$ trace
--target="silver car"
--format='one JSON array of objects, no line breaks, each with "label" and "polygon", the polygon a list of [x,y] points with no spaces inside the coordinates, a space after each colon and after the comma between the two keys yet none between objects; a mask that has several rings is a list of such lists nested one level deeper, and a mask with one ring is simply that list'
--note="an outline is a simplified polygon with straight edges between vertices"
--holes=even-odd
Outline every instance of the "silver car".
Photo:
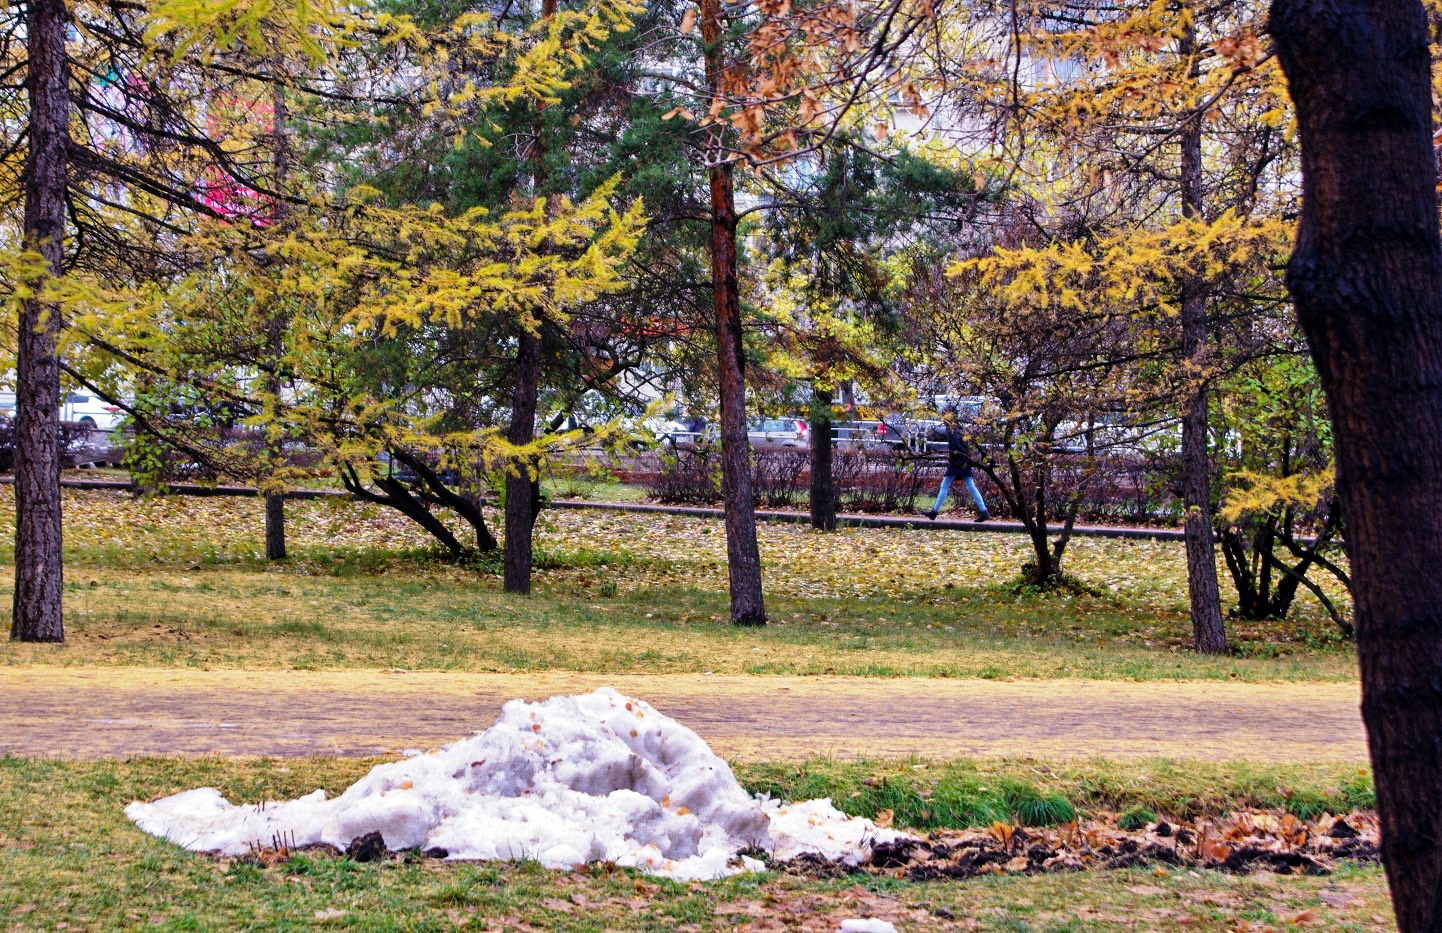
[{"label": "silver car", "polygon": [[810,445],[810,427],[806,421],[795,417],[775,418],[754,419],[748,422],[748,435],[753,448],[764,449],[808,449]]}]

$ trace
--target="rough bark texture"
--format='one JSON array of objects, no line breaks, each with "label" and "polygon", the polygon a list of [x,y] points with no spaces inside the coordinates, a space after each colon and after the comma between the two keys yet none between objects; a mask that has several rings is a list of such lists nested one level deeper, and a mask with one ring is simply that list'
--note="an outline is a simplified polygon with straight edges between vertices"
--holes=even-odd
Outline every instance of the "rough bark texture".
[{"label": "rough bark texture", "polygon": [[[504,590],[511,593],[529,594],[531,587],[534,524],[539,508],[539,483],[537,475],[529,465],[518,464],[507,468],[504,524]],[[512,413],[507,438],[510,443],[519,445],[533,442],[541,363],[541,341],[538,335],[523,331],[520,335],[516,364]]]},{"label": "rough bark texture", "polygon": [[286,556],[284,493],[268,493],[265,497],[265,538],[266,556],[268,560],[283,560]]},{"label": "rough bark texture", "polygon": [[[1205,296],[1201,283],[1194,280],[1183,282],[1181,298],[1182,349],[1187,386],[1183,406],[1181,456],[1185,548],[1187,557],[1190,611],[1196,651],[1204,653],[1224,653],[1228,647],[1222,614],[1212,522],[1206,371],[1208,367],[1208,326]],[[1200,118],[1191,119],[1180,133],[1181,153],[1181,206],[1184,217],[1199,217],[1202,212],[1202,127]],[[1195,27],[1185,29],[1179,49],[1184,56],[1195,53]]]},{"label": "rough bark texture", "polygon": [[1337,486],[1347,533],[1366,724],[1382,825],[1382,853],[1401,931],[1442,930],[1442,572],[1442,254],[1432,136],[1428,33],[1423,5],[1415,0],[1275,0],[1270,25],[1296,107],[1302,146],[1303,211],[1287,279],[1328,397],[1337,461]]},{"label": "rough bark texture", "polygon": [[[61,500],[59,482],[59,412],[60,386],[57,338],[60,327],[60,309],[51,303],[33,297],[22,304],[18,320],[15,485],[16,507],[15,584],[13,594],[12,638],[24,641],[63,642]],[[27,18],[28,88],[30,110],[29,143],[25,182],[24,233],[27,246],[43,255],[49,275],[60,275],[63,267],[69,110],[65,41],[68,13],[64,0],[30,0]]]},{"label": "rough bark texture", "polygon": [[[742,625],[764,625],[766,620],[763,596],[745,405],[744,354],[737,273],[737,226],[732,165],[714,164],[708,169],[711,205],[711,271],[715,307],[721,423],[722,473],[732,623]],[[714,93],[720,88],[723,64],[721,57],[722,25],[720,0],[702,0],[699,8],[708,84]],[[724,154],[718,140],[707,155],[718,164]]]},{"label": "rough bark texture", "polygon": [[837,526],[837,493],[833,474],[832,417],[833,394],[828,389],[813,388],[810,416],[810,466],[811,470],[809,502],[812,528],[825,531],[835,531]]}]

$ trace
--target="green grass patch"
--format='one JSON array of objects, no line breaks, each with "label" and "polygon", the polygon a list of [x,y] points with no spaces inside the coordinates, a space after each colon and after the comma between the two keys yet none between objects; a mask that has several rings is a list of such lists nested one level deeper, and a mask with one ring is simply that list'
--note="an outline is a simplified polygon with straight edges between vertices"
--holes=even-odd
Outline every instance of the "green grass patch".
[{"label": "green grass patch", "polygon": [[1243,762],[1220,763],[1158,759],[1130,762],[1100,760],[1043,764],[1031,759],[928,760],[878,761],[813,758],[797,763],[737,764],[737,776],[751,789],[785,799],[828,797],[843,811],[872,818],[889,809],[898,825],[923,829],[983,826],[999,821],[1041,826],[1067,821],[1077,814],[1152,814],[1142,822],[1155,821],[1157,812],[1189,820],[1221,816],[1234,808],[1285,809],[1302,818],[1374,808],[1375,796],[1369,768],[1347,764],[1272,765]]},{"label": "green grass patch", "polygon": [[1132,831],[1139,830],[1159,820],[1157,814],[1149,808],[1142,806],[1133,806],[1118,816],[1118,826],[1122,829]]}]

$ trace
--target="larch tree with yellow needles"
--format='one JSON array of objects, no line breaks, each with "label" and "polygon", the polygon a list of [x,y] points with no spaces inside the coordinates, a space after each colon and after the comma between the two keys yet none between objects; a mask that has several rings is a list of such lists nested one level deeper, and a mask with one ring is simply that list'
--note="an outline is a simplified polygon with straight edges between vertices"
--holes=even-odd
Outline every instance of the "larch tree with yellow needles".
[{"label": "larch tree with yellow needles", "polygon": [[[255,239],[328,191],[314,182],[289,188],[275,170],[274,102],[291,100],[337,121],[361,120],[378,100],[446,116],[501,102],[553,97],[580,62],[585,45],[625,20],[624,9],[607,3],[544,35],[513,35],[493,27],[488,16],[467,14],[435,31],[363,4],[257,0],[219,5],[188,0],[166,0],[148,5],[40,0],[0,21],[0,109],[6,116],[0,124],[0,222],[10,225],[21,248],[5,253],[3,277],[15,327],[17,396],[17,572],[11,637],[24,640],[63,640],[57,401],[62,371],[118,402],[132,363],[123,352],[132,332],[157,333],[137,313],[154,303],[110,301],[117,294],[166,293],[200,269],[223,272],[224,258],[205,253],[216,225]],[[230,244],[278,266],[273,244]],[[507,287],[512,296],[539,285],[523,272]],[[156,374],[142,368],[134,377],[142,386]],[[503,61],[505,80],[485,78]],[[532,236],[548,235],[532,223]]]}]

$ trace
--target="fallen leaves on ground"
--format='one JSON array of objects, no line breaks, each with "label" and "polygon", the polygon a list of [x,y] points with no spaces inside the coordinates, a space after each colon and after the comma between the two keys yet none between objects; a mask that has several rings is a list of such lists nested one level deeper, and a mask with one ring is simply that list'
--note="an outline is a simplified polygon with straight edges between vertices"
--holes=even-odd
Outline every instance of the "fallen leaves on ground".
[{"label": "fallen leaves on ground", "polygon": [[[979,875],[1133,868],[1140,865],[1193,866],[1240,873],[1262,870],[1291,874],[1326,875],[1341,861],[1372,862],[1378,859],[1379,828],[1375,814],[1356,812],[1337,818],[1328,814],[1307,822],[1283,810],[1238,810],[1219,820],[1159,821],[1137,831],[1122,830],[1111,817],[1038,828],[999,824],[983,829],[934,832],[925,838],[906,839],[876,846],[867,869],[913,880],[960,879]],[[1132,893],[1153,893],[1135,888]]]}]

